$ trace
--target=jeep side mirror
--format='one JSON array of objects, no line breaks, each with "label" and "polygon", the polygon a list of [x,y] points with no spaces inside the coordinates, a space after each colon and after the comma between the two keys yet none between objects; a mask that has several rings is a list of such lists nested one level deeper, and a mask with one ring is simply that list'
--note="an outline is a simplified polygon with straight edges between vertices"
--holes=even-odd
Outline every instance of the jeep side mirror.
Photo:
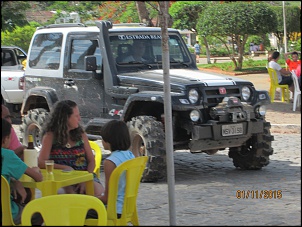
[{"label": "jeep side mirror", "polygon": [[85,66],[85,70],[88,71],[96,71],[97,69],[97,61],[95,56],[85,56],[84,62]]}]

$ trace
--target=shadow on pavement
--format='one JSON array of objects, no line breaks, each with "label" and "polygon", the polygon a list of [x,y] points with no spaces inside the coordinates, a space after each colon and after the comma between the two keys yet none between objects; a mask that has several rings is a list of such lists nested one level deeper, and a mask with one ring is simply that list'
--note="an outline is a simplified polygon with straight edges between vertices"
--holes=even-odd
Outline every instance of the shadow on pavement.
[{"label": "shadow on pavement", "polygon": [[293,103],[289,102],[289,103],[279,101],[275,101],[275,102],[270,104],[266,106],[268,111],[275,111],[284,113],[299,114],[300,116],[301,112],[301,106],[298,106],[296,109],[296,111],[293,111]]}]

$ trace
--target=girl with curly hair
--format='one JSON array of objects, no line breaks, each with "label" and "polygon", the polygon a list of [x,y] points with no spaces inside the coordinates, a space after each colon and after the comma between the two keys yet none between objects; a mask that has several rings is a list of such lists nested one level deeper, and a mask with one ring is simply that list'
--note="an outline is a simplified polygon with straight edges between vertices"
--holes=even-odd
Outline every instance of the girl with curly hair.
[{"label": "girl with curly hair", "polygon": [[[100,181],[93,172],[95,165],[95,161],[89,142],[88,138],[84,130],[80,124],[81,119],[78,107],[74,101],[68,100],[64,100],[56,103],[50,117],[43,130],[42,147],[39,155],[38,162],[39,168],[45,168],[45,160],[55,160],[54,169],[71,170],[84,170],[94,174],[94,188],[95,196],[99,196],[103,193],[104,189]],[[65,193],[78,193],[82,194],[85,193],[85,183],[81,183],[76,185],[64,187]]]}]

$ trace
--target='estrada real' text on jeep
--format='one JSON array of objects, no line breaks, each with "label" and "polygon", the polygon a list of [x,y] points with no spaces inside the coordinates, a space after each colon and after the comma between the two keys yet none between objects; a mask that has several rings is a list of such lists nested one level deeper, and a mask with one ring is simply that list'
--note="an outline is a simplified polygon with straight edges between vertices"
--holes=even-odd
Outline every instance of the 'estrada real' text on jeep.
[{"label": "'estrada real' text on jeep", "polygon": [[[41,129],[53,106],[58,100],[71,99],[77,103],[81,114],[82,123],[90,140],[100,139],[100,127],[112,119],[122,119],[127,123],[131,137],[131,150],[135,156],[149,156],[149,161],[141,181],[155,181],[166,178],[165,125],[161,35],[161,28],[140,26],[132,27],[113,25],[107,21],[97,21],[95,26],[86,26],[82,24],[59,24],[46,26],[38,29],[33,36],[29,49],[25,75],[25,96],[21,111],[23,116],[20,128],[24,144],[29,133],[34,134],[34,143],[38,150],[41,145]],[[200,71],[197,66],[179,32],[175,29],[168,29],[169,39],[171,102],[172,108],[173,150],[189,149],[191,153],[202,153],[213,154],[220,150],[229,149],[229,157],[233,159],[234,166],[244,169],[260,169],[269,164],[269,156],[273,154],[271,143],[273,137],[270,132],[270,123],[265,121],[265,105],[270,103],[268,91],[257,91],[251,82],[226,76],[220,76]]]}]

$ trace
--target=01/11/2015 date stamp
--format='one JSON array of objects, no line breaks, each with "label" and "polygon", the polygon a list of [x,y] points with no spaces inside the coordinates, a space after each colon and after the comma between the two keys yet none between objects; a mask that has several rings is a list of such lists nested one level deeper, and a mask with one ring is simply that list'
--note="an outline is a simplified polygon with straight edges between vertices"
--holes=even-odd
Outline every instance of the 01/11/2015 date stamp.
[{"label": "01/11/2015 date stamp", "polygon": [[239,199],[281,199],[282,197],[282,190],[237,190],[236,193],[236,198]]}]

